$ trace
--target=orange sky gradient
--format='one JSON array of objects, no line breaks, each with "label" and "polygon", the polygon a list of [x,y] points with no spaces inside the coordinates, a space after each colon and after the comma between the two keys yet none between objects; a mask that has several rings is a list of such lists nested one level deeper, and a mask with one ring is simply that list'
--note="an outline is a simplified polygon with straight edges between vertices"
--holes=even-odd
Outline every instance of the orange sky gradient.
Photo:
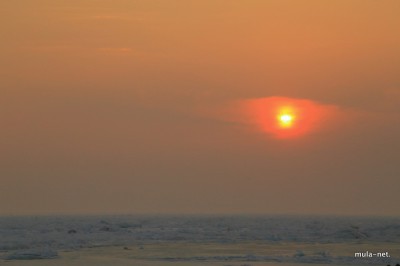
[{"label": "orange sky gradient", "polygon": [[[24,0],[20,1],[1,1],[0,6],[0,215],[16,214],[101,213],[218,213],[386,215],[400,215],[398,206],[400,133],[400,1],[346,0],[330,1],[308,0],[185,0],[108,0],[102,1],[80,0]],[[280,128],[277,117],[282,106],[295,113],[292,127]]]}]

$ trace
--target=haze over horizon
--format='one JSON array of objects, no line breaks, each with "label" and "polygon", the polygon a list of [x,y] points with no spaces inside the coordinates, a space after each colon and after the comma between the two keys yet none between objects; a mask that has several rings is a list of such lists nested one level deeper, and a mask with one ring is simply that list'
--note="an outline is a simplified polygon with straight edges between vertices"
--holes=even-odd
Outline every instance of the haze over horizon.
[{"label": "haze over horizon", "polygon": [[[23,0],[0,2],[0,74],[0,215],[26,214],[159,213],[215,213],[374,215],[399,215],[400,159],[400,1],[349,0],[345,1],[235,0],[146,1],[110,0],[101,1],[81,0]],[[303,123],[294,134],[280,134],[280,129],[268,123],[283,100]]]}]

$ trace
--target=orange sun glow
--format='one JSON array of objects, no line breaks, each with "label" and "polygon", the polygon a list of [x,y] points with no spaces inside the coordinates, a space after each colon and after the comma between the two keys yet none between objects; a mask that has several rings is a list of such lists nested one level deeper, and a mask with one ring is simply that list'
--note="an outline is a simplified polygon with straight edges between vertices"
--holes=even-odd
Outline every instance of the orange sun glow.
[{"label": "orange sun glow", "polygon": [[276,138],[292,138],[301,136],[315,130],[327,116],[335,113],[337,108],[334,106],[320,104],[307,99],[299,99],[283,97],[266,97],[264,98],[253,99],[242,101],[244,112],[247,116],[247,122],[254,124],[262,131],[271,135]]}]

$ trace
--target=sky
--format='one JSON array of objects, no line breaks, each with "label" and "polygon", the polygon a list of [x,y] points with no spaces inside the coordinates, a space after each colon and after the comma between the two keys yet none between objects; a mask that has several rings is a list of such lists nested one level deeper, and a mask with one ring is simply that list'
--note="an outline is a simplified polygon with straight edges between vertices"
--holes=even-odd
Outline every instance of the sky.
[{"label": "sky", "polygon": [[334,1],[298,0],[103,0],[17,0],[0,2],[0,215],[37,214],[155,213],[222,214],[311,214],[334,215],[400,215],[398,206],[400,182],[400,1],[340,0]]}]

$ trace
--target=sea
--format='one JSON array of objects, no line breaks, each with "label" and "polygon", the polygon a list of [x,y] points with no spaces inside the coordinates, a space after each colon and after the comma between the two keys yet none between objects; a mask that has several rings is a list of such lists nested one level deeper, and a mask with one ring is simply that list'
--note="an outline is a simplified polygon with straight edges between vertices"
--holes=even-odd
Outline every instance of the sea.
[{"label": "sea", "polygon": [[[0,261],[15,260],[57,259],[63,251],[72,251],[111,247],[121,248],[128,251],[132,249],[137,250],[136,254],[147,249],[147,253],[140,258],[150,261],[224,262],[227,266],[232,262],[239,262],[249,266],[253,262],[266,262],[303,264],[342,265],[395,265],[400,262],[400,217],[358,217],[310,216],[214,215],[109,215],[95,216],[26,216],[0,217]],[[150,247],[171,247],[163,252],[151,252]],[[173,250],[174,245],[179,245],[179,253]],[[202,252],[197,252],[193,247],[201,247]],[[190,252],[185,252],[185,247],[192,247]]]}]

